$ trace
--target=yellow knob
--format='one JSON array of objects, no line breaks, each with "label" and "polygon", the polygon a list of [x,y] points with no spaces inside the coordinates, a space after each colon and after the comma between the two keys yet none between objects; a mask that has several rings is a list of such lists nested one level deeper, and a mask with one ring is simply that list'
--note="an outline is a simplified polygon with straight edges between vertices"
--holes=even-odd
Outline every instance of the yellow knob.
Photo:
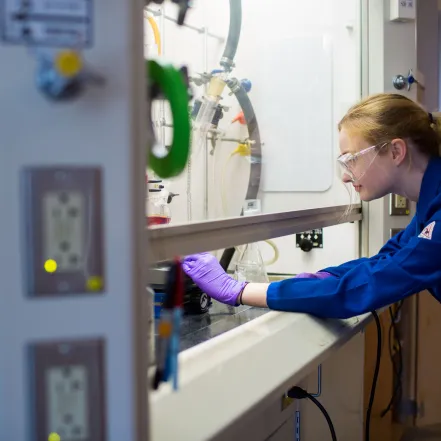
[{"label": "yellow knob", "polygon": [[75,76],[82,70],[83,64],[81,57],[78,53],[72,50],[63,50],[58,53],[55,59],[55,65],[56,69],[61,76],[66,77],[71,77]]}]

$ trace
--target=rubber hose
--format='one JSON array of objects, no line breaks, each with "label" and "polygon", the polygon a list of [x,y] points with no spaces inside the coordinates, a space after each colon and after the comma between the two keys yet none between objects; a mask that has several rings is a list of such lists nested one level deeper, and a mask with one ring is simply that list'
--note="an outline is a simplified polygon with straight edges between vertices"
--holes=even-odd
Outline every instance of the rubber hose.
[{"label": "rubber hose", "polygon": [[158,50],[158,55],[160,56],[162,52],[162,48],[161,37],[159,29],[157,24],[153,17],[146,16],[147,19],[152,29],[154,36],[155,42],[157,46]]},{"label": "rubber hose", "polygon": [[248,137],[253,143],[251,146],[250,167],[251,167],[248,187],[245,200],[256,199],[259,191],[261,181],[262,159],[262,147],[259,128],[254,109],[248,95],[241,84],[240,87],[236,87],[232,90],[235,95],[244,114],[244,115],[248,130]]},{"label": "rubber hose", "polygon": [[220,265],[226,273],[235,253],[235,248],[233,247],[234,248],[229,248],[225,249],[221,257],[220,261]]},{"label": "rubber hose", "polygon": [[221,60],[220,64],[226,71],[230,71],[234,64],[234,58],[236,54],[239,42],[241,30],[242,20],[242,4],[241,0],[229,0],[230,10],[230,14],[229,31],[227,40],[226,44]]},{"label": "rubber hose", "polygon": [[[238,102],[243,111],[248,130],[248,138],[254,142],[251,146],[250,167],[250,176],[245,200],[256,199],[259,191],[261,181],[262,159],[262,147],[259,128],[254,109],[247,93],[242,85],[234,87],[233,82],[228,82],[227,84],[235,95]],[[221,258],[221,262],[223,262],[222,268],[228,268],[234,255],[235,248],[229,248],[225,249]],[[244,214],[242,209],[241,216]]]}]

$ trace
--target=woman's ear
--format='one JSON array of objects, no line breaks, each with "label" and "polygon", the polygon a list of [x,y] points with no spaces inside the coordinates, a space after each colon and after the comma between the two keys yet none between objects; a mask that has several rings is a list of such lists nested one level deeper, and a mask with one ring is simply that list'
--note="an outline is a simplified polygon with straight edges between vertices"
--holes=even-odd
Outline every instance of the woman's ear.
[{"label": "woman's ear", "polygon": [[407,152],[407,146],[404,140],[398,138],[391,141],[391,145],[390,148],[392,155],[393,162],[398,166],[405,160]]}]

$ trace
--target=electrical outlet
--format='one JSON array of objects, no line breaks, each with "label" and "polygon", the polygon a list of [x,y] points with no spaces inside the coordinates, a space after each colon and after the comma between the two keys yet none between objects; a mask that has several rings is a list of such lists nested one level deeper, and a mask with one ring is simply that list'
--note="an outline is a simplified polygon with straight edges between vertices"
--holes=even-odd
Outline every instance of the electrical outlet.
[{"label": "electrical outlet", "polygon": [[389,214],[392,216],[405,216],[410,214],[410,203],[408,199],[402,196],[394,194],[390,194],[390,207]]},{"label": "electrical outlet", "polygon": [[391,238],[400,232],[403,231],[403,228],[393,228],[391,229],[390,230],[390,238]]},{"label": "electrical outlet", "polygon": [[407,199],[401,196],[397,195],[395,195],[395,207],[398,208],[402,209],[407,207]]},{"label": "electrical outlet", "polygon": [[48,432],[58,434],[62,440],[65,439],[72,441],[82,441],[90,437],[90,430],[88,420],[88,405],[87,398],[88,392],[87,371],[86,366],[76,365],[70,366],[58,366],[50,368],[46,371],[46,375],[48,418]]},{"label": "electrical outlet", "polygon": [[47,441],[52,433],[54,439],[58,438],[71,441],[104,441],[104,371],[103,367],[104,357],[104,341],[100,340],[93,340],[54,342],[32,344],[30,350],[32,395],[34,399],[33,413],[36,437],[36,441]]},{"label": "electrical outlet", "polygon": [[83,268],[85,261],[87,220],[84,217],[86,210],[84,196],[79,192],[52,192],[48,193],[43,196],[43,223],[45,227],[43,234],[43,253],[46,260],[55,260],[57,267],[57,271],[63,272],[76,271]]},{"label": "electrical outlet", "polygon": [[82,294],[86,292],[104,292],[104,276],[102,244],[103,227],[102,216],[101,170],[97,168],[59,167],[48,168],[36,167],[24,170],[23,176],[24,190],[24,206],[23,215],[26,227],[26,262],[28,293],[32,296],[64,296],[68,294]]}]

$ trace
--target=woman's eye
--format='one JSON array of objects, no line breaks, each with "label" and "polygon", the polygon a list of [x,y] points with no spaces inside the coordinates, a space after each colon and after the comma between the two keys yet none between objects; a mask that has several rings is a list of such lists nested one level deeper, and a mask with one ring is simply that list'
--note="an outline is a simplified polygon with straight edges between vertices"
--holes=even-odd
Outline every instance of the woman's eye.
[{"label": "woman's eye", "polygon": [[349,157],[346,161],[347,166],[350,167],[354,166],[356,162],[356,158],[352,157],[350,159]]}]

